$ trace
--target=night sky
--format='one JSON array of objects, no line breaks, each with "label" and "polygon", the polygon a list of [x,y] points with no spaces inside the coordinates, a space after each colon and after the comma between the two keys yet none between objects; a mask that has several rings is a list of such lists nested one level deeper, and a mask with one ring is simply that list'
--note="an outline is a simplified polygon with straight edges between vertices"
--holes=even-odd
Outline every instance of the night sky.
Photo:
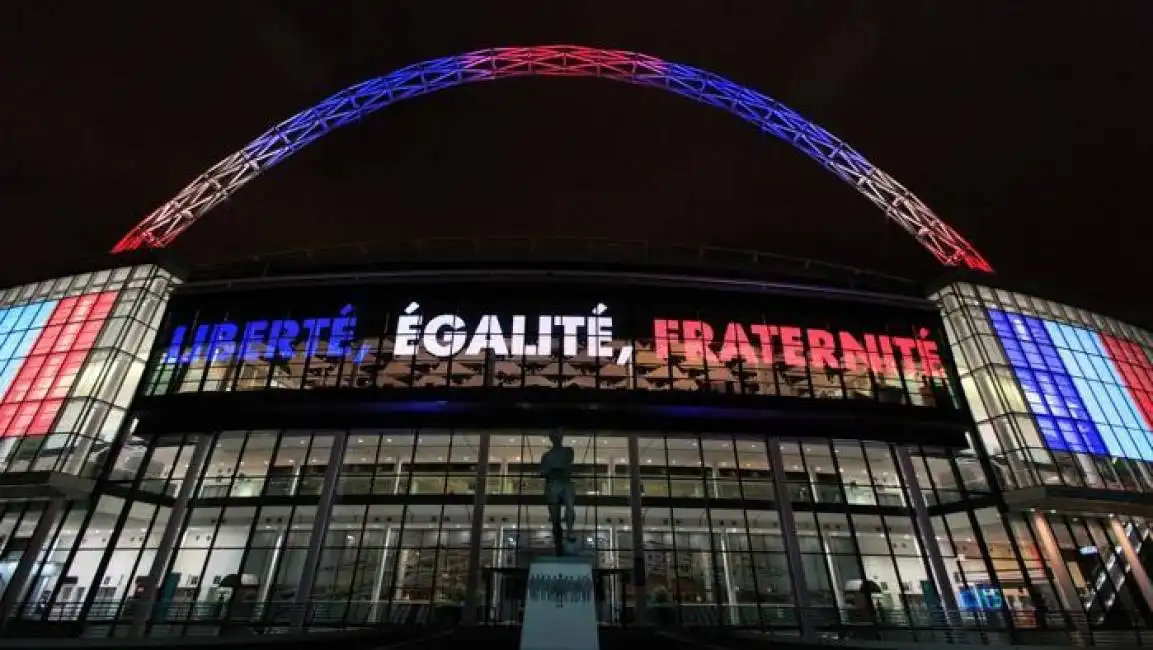
[{"label": "night sky", "polygon": [[[567,43],[638,51],[710,70],[776,98],[838,135],[913,191],[982,250],[1003,277],[1147,326],[1153,325],[1148,174],[1153,146],[1153,4],[1137,0],[1047,3],[888,1],[526,2],[386,1],[366,3],[154,2],[9,2],[0,21],[0,207],[7,245],[1,280],[24,280],[107,250],[126,230],[213,163],[238,149],[266,128],[348,85],[417,61],[492,46]],[[932,257],[862,197],[794,149],[724,112],[657,90],[586,79],[520,79],[450,89],[391,107],[324,139],[253,182],[178,240],[176,253],[189,261],[219,261],[279,250],[370,241],[461,235],[570,235],[710,244],[810,257],[922,279],[937,272]]]}]

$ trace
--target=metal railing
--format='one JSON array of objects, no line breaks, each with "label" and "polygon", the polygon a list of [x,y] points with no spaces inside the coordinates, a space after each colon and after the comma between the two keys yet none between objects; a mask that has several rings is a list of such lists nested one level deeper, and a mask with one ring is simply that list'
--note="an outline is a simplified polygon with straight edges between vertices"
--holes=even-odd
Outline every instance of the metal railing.
[{"label": "metal railing", "polygon": [[[648,625],[706,638],[721,636],[730,640],[716,645],[740,647],[783,638],[799,639],[807,629],[809,639],[840,643],[873,642],[889,643],[934,643],[980,645],[1071,645],[1101,647],[1153,647],[1153,631],[1140,619],[1121,627],[1098,625],[1083,613],[1023,611],[949,611],[937,609],[876,610],[815,607],[804,609],[775,604],[649,604],[647,608]],[[154,609],[145,633],[153,637],[232,636],[261,636],[346,630],[407,630],[414,634],[457,627],[461,624],[463,607],[449,603],[366,601],[318,601],[302,604],[289,602],[173,603]],[[3,636],[39,636],[128,637],[138,602],[94,602],[85,614],[80,603],[56,605],[46,610],[29,603],[20,620],[9,621]],[[524,611],[519,602],[505,608],[483,607],[476,618],[480,626],[519,626]],[[632,606],[600,604],[598,615],[604,628],[636,626]]]}]

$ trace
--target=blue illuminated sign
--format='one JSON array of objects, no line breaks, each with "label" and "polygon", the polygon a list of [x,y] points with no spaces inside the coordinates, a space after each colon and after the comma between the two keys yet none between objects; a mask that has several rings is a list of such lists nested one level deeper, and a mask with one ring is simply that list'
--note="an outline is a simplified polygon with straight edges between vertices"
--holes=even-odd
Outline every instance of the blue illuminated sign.
[{"label": "blue illuminated sign", "polygon": [[367,342],[355,349],[354,339],[357,320],[352,305],[346,305],[335,318],[282,319],[278,320],[253,320],[241,323],[226,322],[201,324],[191,331],[187,325],[175,327],[163,363],[189,364],[199,360],[222,363],[235,358],[251,362],[263,359],[267,361],[291,359],[298,354],[294,346],[304,337],[306,355],[333,358],[340,358],[352,355],[354,364],[361,362],[371,349]]}]

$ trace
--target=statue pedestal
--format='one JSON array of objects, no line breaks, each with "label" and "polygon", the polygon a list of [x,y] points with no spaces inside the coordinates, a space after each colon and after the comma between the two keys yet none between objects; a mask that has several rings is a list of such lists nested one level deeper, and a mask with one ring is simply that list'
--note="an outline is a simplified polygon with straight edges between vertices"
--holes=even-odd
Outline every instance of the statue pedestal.
[{"label": "statue pedestal", "polygon": [[530,566],[525,604],[520,650],[599,650],[597,607],[591,558],[573,557],[551,557],[534,560]]}]

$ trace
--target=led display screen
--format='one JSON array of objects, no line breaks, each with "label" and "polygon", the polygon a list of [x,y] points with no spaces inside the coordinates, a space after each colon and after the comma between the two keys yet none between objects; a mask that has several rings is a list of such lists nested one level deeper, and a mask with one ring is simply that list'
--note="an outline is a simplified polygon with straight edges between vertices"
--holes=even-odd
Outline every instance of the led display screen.
[{"label": "led display screen", "polygon": [[1153,461],[1153,362],[1139,345],[1081,327],[996,309],[988,309],[990,319],[1046,444],[1050,449]]},{"label": "led display screen", "polygon": [[146,380],[146,394],[328,388],[549,388],[646,391],[703,391],[733,395],[862,400],[917,406],[943,406],[950,401],[947,349],[943,350],[939,316],[928,308],[835,301],[816,296],[753,294],[660,286],[598,286],[570,283],[476,281],[466,287],[449,283],[391,284],[385,286],[192,295],[174,298]]},{"label": "led display screen", "polygon": [[15,436],[44,434],[49,432],[114,304],[117,292],[109,291],[43,301],[0,309],[0,415],[0,436]]}]

